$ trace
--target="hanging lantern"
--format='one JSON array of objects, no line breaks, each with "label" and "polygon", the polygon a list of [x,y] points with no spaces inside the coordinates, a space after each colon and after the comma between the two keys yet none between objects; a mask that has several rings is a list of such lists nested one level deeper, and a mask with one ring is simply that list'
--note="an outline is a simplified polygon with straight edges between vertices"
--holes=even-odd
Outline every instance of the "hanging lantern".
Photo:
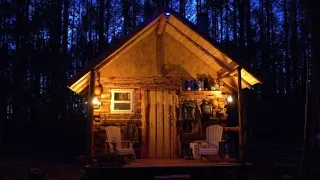
[{"label": "hanging lantern", "polygon": [[103,88],[101,84],[97,85],[99,86],[95,86],[94,90],[94,94],[98,96],[100,96],[102,94]]},{"label": "hanging lantern", "polygon": [[99,105],[100,103],[99,99],[96,97],[94,97],[92,101],[92,104],[95,105]]}]

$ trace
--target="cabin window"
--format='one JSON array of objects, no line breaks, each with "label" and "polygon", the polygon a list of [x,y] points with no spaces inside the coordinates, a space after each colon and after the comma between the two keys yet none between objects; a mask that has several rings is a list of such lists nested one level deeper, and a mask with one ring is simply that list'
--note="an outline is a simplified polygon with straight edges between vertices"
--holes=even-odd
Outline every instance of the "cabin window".
[{"label": "cabin window", "polygon": [[133,90],[123,89],[114,89],[112,90],[111,91],[111,113],[132,113],[133,111]]}]

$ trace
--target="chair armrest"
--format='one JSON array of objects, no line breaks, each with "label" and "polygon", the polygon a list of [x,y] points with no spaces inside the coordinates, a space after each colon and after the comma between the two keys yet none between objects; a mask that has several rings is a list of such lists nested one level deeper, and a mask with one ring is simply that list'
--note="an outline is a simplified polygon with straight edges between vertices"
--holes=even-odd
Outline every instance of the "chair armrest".
[{"label": "chair armrest", "polygon": [[209,143],[206,141],[202,142],[201,141],[200,148],[208,148],[209,147]]},{"label": "chair armrest", "polygon": [[129,143],[130,148],[133,148],[133,145],[138,142],[140,141],[138,141],[124,140],[122,140],[122,143]]},{"label": "chair armrest", "polygon": [[193,143],[204,143],[208,141],[205,140],[196,140],[198,141],[193,141]]},{"label": "chair armrest", "polygon": [[136,141],[126,140],[122,140],[123,143],[136,143],[140,141]]},{"label": "chair armrest", "polygon": [[[209,146],[214,146],[213,147],[214,148],[215,148],[219,149],[218,145],[209,143],[210,142],[203,142],[205,143],[201,143],[201,148],[209,148]],[[212,147],[211,147],[211,148],[212,148]]]},{"label": "chair armrest", "polygon": [[219,145],[213,144],[211,145],[213,146],[218,149],[219,149]]},{"label": "chair armrest", "polygon": [[196,140],[198,141],[193,141],[193,143],[198,143],[199,144],[199,148],[202,148],[204,145],[205,147],[203,148],[207,147],[208,147],[208,142],[205,140]]},{"label": "chair armrest", "polygon": [[106,148],[109,147],[111,151],[112,152],[116,150],[117,148],[117,144],[113,141],[109,141],[105,140],[104,142],[106,145],[105,146]]}]

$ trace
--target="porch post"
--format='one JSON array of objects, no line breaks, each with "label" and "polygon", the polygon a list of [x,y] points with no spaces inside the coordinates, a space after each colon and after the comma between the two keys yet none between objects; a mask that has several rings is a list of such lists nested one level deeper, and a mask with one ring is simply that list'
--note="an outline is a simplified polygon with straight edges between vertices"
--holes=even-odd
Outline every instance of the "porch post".
[{"label": "porch post", "polygon": [[91,70],[90,75],[89,83],[88,100],[88,117],[86,125],[86,139],[87,137],[86,144],[86,148],[87,164],[92,163],[93,159],[93,133],[92,129],[93,125],[93,110],[94,110],[93,106],[92,101],[94,97],[95,76],[95,74],[94,70]]},{"label": "porch post", "polygon": [[245,162],[245,156],[244,149],[245,151],[244,136],[243,119],[243,118],[242,99],[243,101],[242,86],[242,82],[241,67],[239,67],[237,68],[238,84],[238,121],[240,129],[239,134],[239,158],[240,162]]}]

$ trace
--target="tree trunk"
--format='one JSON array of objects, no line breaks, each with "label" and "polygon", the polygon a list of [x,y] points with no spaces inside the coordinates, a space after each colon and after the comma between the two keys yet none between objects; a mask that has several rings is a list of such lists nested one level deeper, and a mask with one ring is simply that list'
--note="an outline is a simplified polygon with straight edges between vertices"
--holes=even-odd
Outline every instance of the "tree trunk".
[{"label": "tree trunk", "polygon": [[292,73],[293,91],[293,95],[297,95],[297,94],[300,90],[302,88],[298,82],[298,72],[299,74],[298,67],[298,63],[299,59],[298,54],[299,54],[299,50],[297,47],[298,43],[297,22],[297,9],[296,0],[291,0],[290,3],[291,8],[290,9],[290,25],[291,33],[290,44],[292,64]]},{"label": "tree trunk", "polygon": [[132,11],[133,11],[132,15],[132,19],[131,28],[135,28],[136,26],[137,11],[138,6],[137,5],[138,2],[135,0],[133,0],[132,3]]},{"label": "tree trunk", "polygon": [[244,8],[244,4],[243,0],[241,0],[239,3],[238,9],[239,13],[239,25],[240,23],[239,28],[240,28],[239,31],[240,38],[239,41],[239,46],[241,50],[243,50],[245,45],[244,34],[245,26],[244,22],[245,18],[245,13],[244,15],[245,10]]},{"label": "tree trunk", "polygon": [[110,0],[107,0],[106,3],[106,8],[107,14],[106,21],[105,25],[106,23],[106,29],[105,27],[106,31],[106,36],[107,40],[106,40],[108,45],[109,41],[109,30],[110,16]]},{"label": "tree trunk", "polygon": [[[265,22],[265,15],[264,6],[264,2],[265,1],[261,0],[259,2],[259,24],[260,28],[259,33],[259,42],[260,54],[260,58],[257,64],[261,64],[259,68],[259,69],[264,76],[266,75],[265,69],[266,65],[265,56],[265,51],[264,47],[266,46],[265,27],[266,27]],[[268,84],[264,83],[264,88],[262,93],[267,92],[265,91],[268,87]]]},{"label": "tree trunk", "polygon": [[99,3],[99,21],[98,25],[99,39],[99,52],[102,52],[104,49],[105,38],[104,37],[104,8],[105,10],[104,4],[104,0],[100,0]]},{"label": "tree trunk", "polygon": [[124,19],[123,26],[123,35],[126,35],[128,33],[129,27],[129,21],[130,23],[129,16],[129,4],[128,0],[122,0],[123,12],[122,11]]},{"label": "tree trunk", "polygon": [[255,51],[253,38],[251,22],[251,9],[250,0],[244,0],[245,12],[245,18],[246,28],[245,26],[246,36],[247,45],[246,56],[246,62],[249,64],[256,64],[256,63],[253,58],[255,54],[254,53]]},{"label": "tree trunk", "polygon": [[235,1],[233,1],[233,42],[236,48],[238,46],[238,42],[237,29],[237,8],[238,10],[237,6],[237,2]]},{"label": "tree trunk", "polygon": [[185,16],[185,0],[179,0],[179,12],[184,18]]},{"label": "tree trunk", "polygon": [[220,43],[223,43],[223,26],[224,28],[223,23],[223,6],[222,6],[218,9],[220,9]]},{"label": "tree trunk", "polygon": [[61,19],[62,1],[57,1],[53,0],[51,5],[53,14],[53,22],[50,28],[51,35],[50,38],[51,48],[52,46],[51,55],[51,67],[50,65],[51,73],[50,79],[51,81],[51,85],[50,89],[51,93],[50,100],[51,104],[50,111],[51,112],[49,128],[53,131],[49,133],[53,143],[50,145],[53,145],[52,150],[55,150],[55,153],[57,153],[57,146],[61,136],[59,126],[59,122],[61,122],[61,110],[64,104],[62,104],[64,96],[61,92],[61,88],[64,72],[62,66],[62,61],[60,51],[61,46],[60,42],[61,38],[61,24]]},{"label": "tree trunk", "polygon": [[68,33],[69,21],[69,0],[64,0],[63,3],[64,1],[63,17],[63,33],[62,46],[62,50],[63,54],[65,57],[65,59],[68,52],[68,35],[69,31]]},{"label": "tree trunk", "polygon": [[9,60],[9,52],[8,43],[5,38],[7,36],[7,32],[4,30],[7,29],[7,25],[6,18],[7,14],[6,10],[7,8],[1,2],[0,7],[0,60],[1,58],[0,65],[0,83],[2,83],[4,88],[5,87],[0,95],[0,114],[2,115],[0,118],[0,135],[1,139],[0,142],[0,146],[3,145],[4,146],[3,142],[8,142],[7,140],[7,136],[8,130],[9,128],[7,123],[9,119],[7,118],[9,113],[7,113],[7,108],[8,104],[7,102],[9,94],[9,79],[5,77],[5,70],[8,66]]},{"label": "tree trunk", "polygon": [[[13,62],[13,84],[12,89],[13,121],[13,126],[14,130],[11,130],[12,134],[11,138],[11,142],[17,143],[19,138],[22,134],[20,127],[24,124],[24,101],[25,103],[24,94],[24,89],[25,85],[24,81],[26,70],[27,53],[26,50],[26,41],[27,31],[26,29],[28,20],[25,16],[26,10],[27,12],[26,6],[26,2],[16,3],[16,16],[15,31],[17,39],[16,40],[16,56]],[[19,144],[14,144],[17,145]]]},{"label": "tree trunk", "polygon": [[291,79],[290,73],[291,69],[291,60],[289,57],[289,46],[288,48],[289,42],[289,31],[288,16],[287,3],[286,1],[288,0],[283,0],[283,6],[284,14],[283,19],[284,17],[284,39],[283,44],[285,51],[285,87],[285,94],[291,94],[291,87],[290,83]]},{"label": "tree trunk", "polygon": [[320,88],[319,78],[320,76],[320,46],[318,42],[320,41],[320,29],[317,23],[320,18],[320,12],[318,11],[319,5],[316,0],[306,0],[306,7],[308,12],[309,22],[309,26],[311,31],[312,37],[312,60],[311,65],[312,63],[311,76],[311,102],[312,106],[311,107],[312,117],[308,122],[308,143],[307,143],[309,148],[313,148],[316,147],[315,135],[320,131],[320,118],[319,114],[320,110],[319,106],[320,102],[320,94],[319,96]]},{"label": "tree trunk", "polygon": [[226,28],[226,42],[225,42],[227,46],[228,46],[230,38],[229,37],[229,0],[226,0],[225,10],[226,12],[225,20]]}]

